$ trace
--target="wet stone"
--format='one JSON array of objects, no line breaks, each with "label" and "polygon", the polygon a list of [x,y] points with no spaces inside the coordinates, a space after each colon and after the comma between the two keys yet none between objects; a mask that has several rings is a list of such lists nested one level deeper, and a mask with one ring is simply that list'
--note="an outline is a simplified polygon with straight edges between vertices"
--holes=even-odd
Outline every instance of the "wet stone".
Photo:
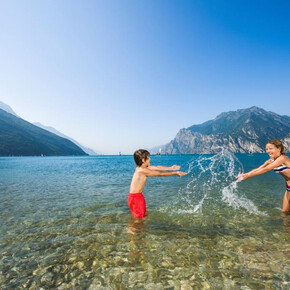
[{"label": "wet stone", "polygon": [[164,288],[162,284],[163,283],[150,283],[145,285],[144,284],[144,288],[147,290],[153,290],[151,289],[158,290],[163,290]]},{"label": "wet stone", "polygon": [[41,282],[44,283],[51,282],[53,278],[53,274],[49,272],[45,274],[41,277]]}]

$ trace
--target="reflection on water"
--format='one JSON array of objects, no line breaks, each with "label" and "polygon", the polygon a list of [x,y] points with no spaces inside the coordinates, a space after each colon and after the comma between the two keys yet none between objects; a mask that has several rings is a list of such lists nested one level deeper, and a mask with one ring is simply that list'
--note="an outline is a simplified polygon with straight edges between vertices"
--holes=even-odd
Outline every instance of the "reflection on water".
[{"label": "reflection on water", "polygon": [[[0,227],[1,231],[0,242],[1,257],[0,264],[0,289],[189,289],[290,289],[290,216],[279,212],[285,185],[274,175],[235,186],[233,182],[235,174],[242,170],[238,161],[227,153],[217,156],[161,156],[163,165],[181,164],[189,173],[187,178],[150,179],[147,185],[145,195],[148,207],[148,217],[139,220],[131,218],[126,202],[130,180],[134,167],[131,157],[93,158],[66,158],[2,159],[0,163],[1,174],[0,181]],[[232,204],[224,199],[224,188],[236,202]],[[279,187],[281,182],[281,194],[272,193],[273,188]],[[247,158],[257,158],[254,164],[260,162],[262,157],[253,155]],[[159,157],[152,156],[152,165],[160,161]],[[253,161],[246,159],[244,166]]]}]

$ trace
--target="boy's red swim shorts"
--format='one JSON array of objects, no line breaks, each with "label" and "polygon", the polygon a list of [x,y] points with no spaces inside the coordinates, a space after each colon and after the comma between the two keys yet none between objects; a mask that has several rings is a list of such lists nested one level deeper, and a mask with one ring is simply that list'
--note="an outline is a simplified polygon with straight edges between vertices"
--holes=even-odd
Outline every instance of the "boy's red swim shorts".
[{"label": "boy's red swim shorts", "polygon": [[128,204],[133,216],[136,218],[143,218],[146,214],[146,203],[144,197],[142,193],[129,193],[128,198]]}]

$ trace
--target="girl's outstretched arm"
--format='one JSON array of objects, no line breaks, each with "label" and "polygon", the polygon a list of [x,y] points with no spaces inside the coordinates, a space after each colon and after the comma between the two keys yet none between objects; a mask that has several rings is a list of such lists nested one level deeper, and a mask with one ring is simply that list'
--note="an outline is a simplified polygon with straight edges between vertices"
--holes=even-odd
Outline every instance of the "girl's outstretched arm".
[{"label": "girl's outstretched arm", "polygon": [[268,160],[263,164],[257,168],[254,169],[248,172],[249,173],[253,173],[260,170],[261,169],[265,168],[267,166],[272,163],[272,160],[270,159]]},{"label": "girl's outstretched arm", "polygon": [[243,180],[259,175],[263,174],[272,170],[276,167],[280,166],[284,161],[284,156],[280,155],[275,161],[271,162],[271,160],[266,161],[263,165],[258,168],[255,169],[247,173],[243,174],[242,175],[242,180]]}]

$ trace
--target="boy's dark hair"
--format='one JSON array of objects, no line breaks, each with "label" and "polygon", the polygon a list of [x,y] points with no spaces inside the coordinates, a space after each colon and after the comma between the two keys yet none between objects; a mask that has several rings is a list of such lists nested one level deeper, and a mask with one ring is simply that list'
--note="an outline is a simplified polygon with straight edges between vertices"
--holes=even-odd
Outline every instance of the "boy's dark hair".
[{"label": "boy's dark hair", "polygon": [[143,163],[142,159],[143,159],[147,160],[150,155],[150,154],[147,150],[141,149],[140,149],[134,152],[134,159],[137,166],[140,167]]}]

